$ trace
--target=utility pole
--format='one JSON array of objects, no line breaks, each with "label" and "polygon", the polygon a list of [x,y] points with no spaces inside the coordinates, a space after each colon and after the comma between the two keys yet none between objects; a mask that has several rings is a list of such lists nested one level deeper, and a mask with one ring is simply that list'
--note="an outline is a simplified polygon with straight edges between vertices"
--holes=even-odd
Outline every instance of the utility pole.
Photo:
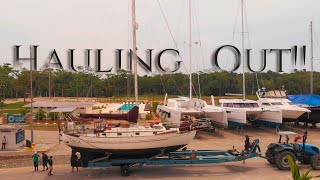
[{"label": "utility pole", "polygon": [[32,72],[33,72],[32,65],[32,48],[30,45],[30,93],[31,105],[30,103],[31,109],[31,116],[30,114],[31,122],[30,120],[31,124],[31,143],[34,143],[34,133],[33,118],[33,93]]},{"label": "utility pole", "polygon": [[48,69],[49,73],[48,71],[49,75],[49,86],[48,84],[49,88],[49,99],[51,99],[51,68],[49,67]]}]

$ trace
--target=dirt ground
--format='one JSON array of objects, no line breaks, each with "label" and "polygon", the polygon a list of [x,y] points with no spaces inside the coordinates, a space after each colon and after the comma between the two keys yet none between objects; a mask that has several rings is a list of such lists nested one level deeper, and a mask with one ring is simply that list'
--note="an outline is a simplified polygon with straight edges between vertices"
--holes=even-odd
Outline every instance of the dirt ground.
[{"label": "dirt ground", "polygon": [[[50,144],[52,147],[47,154],[52,155],[55,163],[54,170],[54,175],[49,177],[46,173],[41,171],[37,172],[33,172],[32,161],[28,154],[23,158],[20,152],[13,152],[19,154],[14,155],[9,158],[2,158],[12,152],[0,152],[0,179],[69,179],[135,179],[223,179],[291,179],[291,171],[281,171],[269,164],[265,159],[259,158],[248,159],[245,164],[238,162],[218,164],[196,165],[168,166],[145,166],[142,168],[132,168],[132,172],[131,176],[125,178],[120,176],[119,168],[115,167],[111,168],[80,168],[78,172],[71,173],[71,169],[69,163],[69,156],[71,152],[70,148],[63,144],[59,144],[57,131],[35,131],[35,140],[37,143]],[[208,150],[212,149],[217,150],[223,150],[232,149],[233,146],[240,151],[244,148],[244,136],[249,135],[252,141],[256,138],[260,140],[260,147],[264,156],[267,145],[272,142],[276,142],[278,138],[273,128],[248,128],[241,135],[233,130],[219,130],[214,133],[201,133],[188,145],[188,149],[201,150]],[[308,143],[314,144],[320,146],[320,129],[308,129]],[[301,171],[306,172],[310,167],[306,165],[300,165]],[[304,130],[296,128],[292,130],[302,135]],[[320,175],[320,171],[310,171],[314,175]],[[30,131],[26,131],[27,138],[29,139]]]}]

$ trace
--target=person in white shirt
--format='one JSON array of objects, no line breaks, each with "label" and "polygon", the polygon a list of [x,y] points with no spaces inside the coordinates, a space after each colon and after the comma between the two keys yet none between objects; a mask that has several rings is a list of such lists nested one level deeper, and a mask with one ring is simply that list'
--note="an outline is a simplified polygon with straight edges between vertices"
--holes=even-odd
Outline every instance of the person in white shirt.
[{"label": "person in white shirt", "polygon": [[7,142],[5,135],[2,140],[2,150],[6,150],[5,149]]}]

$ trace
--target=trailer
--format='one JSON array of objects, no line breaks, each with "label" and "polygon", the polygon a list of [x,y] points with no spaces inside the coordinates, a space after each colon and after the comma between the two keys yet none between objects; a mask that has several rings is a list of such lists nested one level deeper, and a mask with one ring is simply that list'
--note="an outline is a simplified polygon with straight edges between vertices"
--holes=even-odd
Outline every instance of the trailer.
[{"label": "trailer", "polygon": [[177,151],[164,155],[159,155],[152,158],[125,159],[107,159],[108,157],[93,160],[88,162],[88,167],[105,167],[120,166],[120,171],[122,176],[129,176],[131,171],[130,172],[130,167],[137,166],[141,167],[144,165],[171,165],[206,164],[212,164],[230,162],[243,161],[245,164],[245,160],[256,157],[260,157],[265,158],[261,154],[259,144],[259,140],[257,139],[253,141],[251,146],[250,151],[244,151],[239,152],[235,149],[223,151],[219,150],[181,150]]}]

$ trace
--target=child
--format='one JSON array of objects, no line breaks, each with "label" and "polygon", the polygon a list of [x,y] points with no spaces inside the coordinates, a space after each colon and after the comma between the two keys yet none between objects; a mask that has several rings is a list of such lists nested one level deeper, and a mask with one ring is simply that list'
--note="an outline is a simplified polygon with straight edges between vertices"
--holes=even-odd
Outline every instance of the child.
[{"label": "child", "polygon": [[49,167],[49,171],[48,175],[50,176],[54,174],[52,174],[53,167],[53,163],[52,156],[50,156],[48,160]]}]

